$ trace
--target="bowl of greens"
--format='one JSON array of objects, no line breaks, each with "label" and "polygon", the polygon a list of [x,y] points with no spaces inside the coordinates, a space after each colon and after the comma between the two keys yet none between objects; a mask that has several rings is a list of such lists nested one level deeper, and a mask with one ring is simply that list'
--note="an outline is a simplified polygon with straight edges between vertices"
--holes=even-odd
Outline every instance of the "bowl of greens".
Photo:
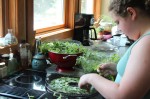
[{"label": "bowl of greens", "polygon": [[60,97],[62,98],[60,99],[67,99],[64,97],[71,97],[71,99],[78,99],[74,97],[77,97],[83,99],[91,98],[96,95],[98,95],[98,92],[94,89],[96,88],[92,88],[90,85],[87,89],[86,87],[82,89],[79,86],[78,88],[78,84],[80,77],[78,76],[65,75],[56,73],[52,73],[51,75],[48,75],[45,81],[45,88],[48,93],[52,93],[55,95],[53,96]]},{"label": "bowl of greens", "polygon": [[41,44],[40,48],[41,52],[46,53],[48,53],[48,57],[50,58],[51,63],[53,63],[57,65],[57,70],[59,71],[74,70],[73,68],[75,65],[77,57],[79,57],[86,49],[79,43],[68,41],[54,41],[52,42],[46,42],[42,44]]}]

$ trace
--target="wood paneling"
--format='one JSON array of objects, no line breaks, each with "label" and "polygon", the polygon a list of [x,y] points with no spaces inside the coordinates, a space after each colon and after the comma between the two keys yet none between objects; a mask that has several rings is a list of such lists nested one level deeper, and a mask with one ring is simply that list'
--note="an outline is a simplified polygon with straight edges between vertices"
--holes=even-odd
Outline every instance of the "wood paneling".
[{"label": "wood paneling", "polygon": [[2,33],[3,33],[2,23],[3,25],[2,18],[2,0],[0,0],[0,37],[4,36],[3,35]]},{"label": "wood paneling", "polygon": [[2,0],[2,34],[4,37],[7,32],[8,27],[9,29],[9,0]]},{"label": "wood paneling", "polygon": [[[19,44],[21,39],[26,39],[26,29],[25,25],[26,27],[25,23],[26,25],[25,21],[26,23],[25,17],[26,17],[24,13],[25,13],[25,8],[24,4],[26,3],[23,3],[27,0],[2,0],[3,8],[2,10],[3,14],[2,12],[3,16],[2,15],[3,23],[2,21],[3,25],[3,31],[4,35],[3,36],[8,32],[6,31],[10,28],[13,29],[13,34],[17,37],[19,42],[18,42]],[[18,48],[19,47],[14,47],[14,45],[11,46],[11,44],[8,48],[8,46],[0,50],[1,53],[8,53],[9,51],[10,46],[12,49],[13,50],[17,50]]]},{"label": "wood paneling", "polygon": [[66,10],[65,9],[66,15],[66,26],[64,27],[73,29],[74,27],[74,19],[75,9],[76,11],[75,6],[77,5],[77,1],[75,0],[65,0],[67,1]]},{"label": "wood paneling", "polygon": [[100,17],[101,11],[101,0],[94,0],[94,16],[96,20]]},{"label": "wood paneling", "polygon": [[17,16],[16,23],[17,25],[16,26],[17,30],[16,30],[18,38],[18,41],[21,42],[21,40],[26,40],[26,32],[27,34],[26,29],[26,0],[17,0],[17,6],[16,11],[17,9],[16,13],[17,11],[16,16]]},{"label": "wood paneling", "polygon": [[33,29],[33,19],[34,21],[33,16],[33,0],[26,0],[26,23],[27,21],[26,26],[26,30],[27,36],[26,37],[29,44],[31,44],[32,48],[33,47],[35,39],[35,31]]}]

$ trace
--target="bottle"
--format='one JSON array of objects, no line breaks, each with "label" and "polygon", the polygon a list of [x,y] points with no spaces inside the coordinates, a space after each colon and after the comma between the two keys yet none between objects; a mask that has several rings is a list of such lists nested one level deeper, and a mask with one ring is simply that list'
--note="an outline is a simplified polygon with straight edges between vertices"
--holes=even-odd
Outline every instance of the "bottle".
[{"label": "bottle", "polygon": [[8,29],[8,31],[4,38],[5,42],[5,45],[16,44],[18,43],[17,39],[13,34],[12,29]]},{"label": "bottle", "polygon": [[39,47],[41,44],[41,38],[36,38],[35,41],[35,51],[34,55],[38,54],[40,51],[39,52]]},{"label": "bottle", "polygon": [[10,47],[10,52],[9,57],[7,69],[7,74],[9,75],[13,74],[16,70],[17,72],[17,68],[18,64],[16,59],[14,58],[14,54],[12,53],[12,49]]},{"label": "bottle", "polygon": [[21,61],[21,65],[22,69],[26,69],[30,67],[29,66],[31,63],[31,59],[32,55],[31,57],[30,45],[28,42],[27,44],[25,40],[22,40],[19,46],[20,57]]}]

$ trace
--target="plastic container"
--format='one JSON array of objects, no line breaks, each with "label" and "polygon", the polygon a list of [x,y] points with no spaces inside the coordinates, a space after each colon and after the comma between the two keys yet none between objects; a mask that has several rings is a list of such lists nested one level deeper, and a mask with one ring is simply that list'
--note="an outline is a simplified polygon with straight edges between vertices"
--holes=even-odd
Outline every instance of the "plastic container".
[{"label": "plastic container", "polygon": [[12,29],[8,29],[8,31],[4,38],[5,44],[5,45],[16,44],[18,43],[17,39],[13,34],[13,33]]},{"label": "plastic container", "polygon": [[107,22],[100,22],[100,29],[102,33],[102,30],[104,35],[111,34],[112,24],[113,23]]},{"label": "plastic container", "polygon": [[31,57],[30,45],[28,42],[27,44],[25,40],[22,40],[19,46],[20,57],[21,61],[21,65],[23,69],[25,69],[29,68],[29,66],[31,63],[31,59],[32,55]]},{"label": "plastic container", "polygon": [[0,78],[2,78],[6,76],[7,76],[7,67],[5,66],[5,62],[1,62],[0,65]]}]

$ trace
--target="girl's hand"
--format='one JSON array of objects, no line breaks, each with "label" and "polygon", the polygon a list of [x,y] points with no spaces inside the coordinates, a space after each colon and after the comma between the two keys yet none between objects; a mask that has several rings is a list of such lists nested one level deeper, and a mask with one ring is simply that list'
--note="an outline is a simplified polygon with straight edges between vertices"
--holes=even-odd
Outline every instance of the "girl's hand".
[{"label": "girl's hand", "polygon": [[116,64],[114,63],[108,63],[104,64],[101,64],[99,68],[98,67],[97,72],[101,73],[102,76],[107,77],[109,75],[117,76],[115,75],[117,75]]},{"label": "girl's hand", "polygon": [[80,79],[78,85],[79,87],[85,89],[89,90],[91,86],[90,82],[90,78],[92,78],[96,75],[98,74],[90,73],[92,74],[86,74],[80,77]]}]

